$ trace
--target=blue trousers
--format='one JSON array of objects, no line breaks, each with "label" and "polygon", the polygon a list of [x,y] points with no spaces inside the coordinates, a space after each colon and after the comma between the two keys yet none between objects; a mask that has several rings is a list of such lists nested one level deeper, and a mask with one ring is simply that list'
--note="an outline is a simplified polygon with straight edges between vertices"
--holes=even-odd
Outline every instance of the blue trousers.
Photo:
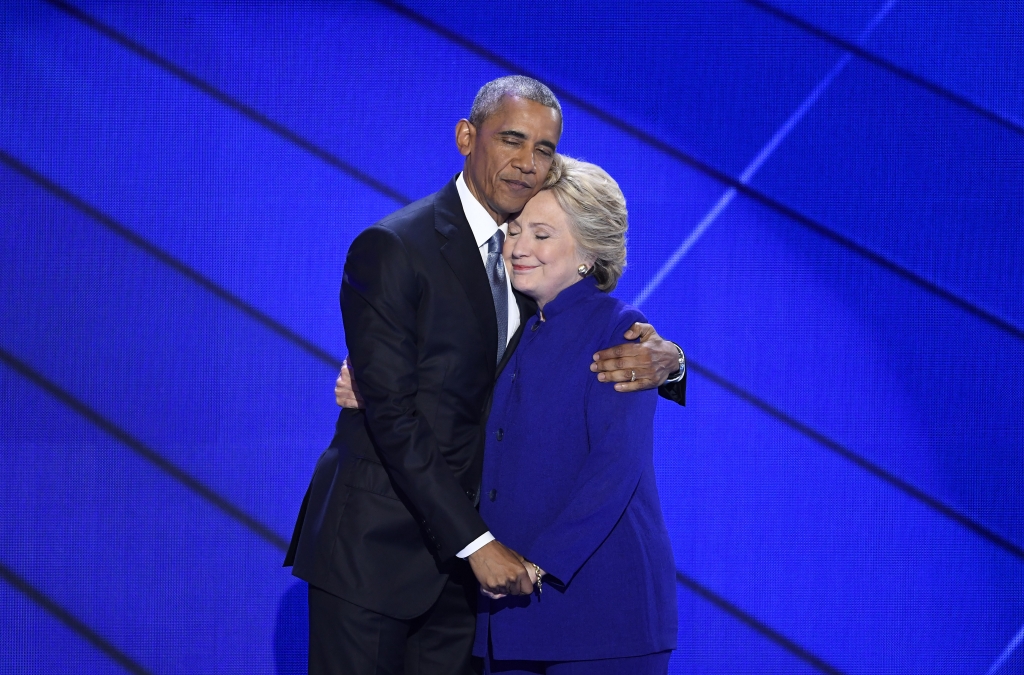
[{"label": "blue trousers", "polygon": [[667,675],[671,650],[642,656],[609,659],[553,662],[531,661],[494,660],[490,655],[484,661],[484,675]]}]

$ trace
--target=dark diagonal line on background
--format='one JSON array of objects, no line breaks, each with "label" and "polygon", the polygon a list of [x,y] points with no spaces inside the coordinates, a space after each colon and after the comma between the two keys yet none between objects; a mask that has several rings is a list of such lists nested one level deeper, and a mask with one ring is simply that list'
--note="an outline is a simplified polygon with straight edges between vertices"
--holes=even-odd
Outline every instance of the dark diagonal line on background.
[{"label": "dark diagonal line on background", "polygon": [[63,0],[45,0],[50,4],[91,28],[216,100],[224,105],[299,147],[370,188],[402,205],[410,204],[412,199],[288,128],[238,100],[117,31]]},{"label": "dark diagonal line on background", "polygon": [[687,367],[725,390],[822,446],[856,465],[870,474],[925,505],[1020,560],[1024,561],[1024,549],[1013,542],[879,466],[834,440],[803,423],[707,368],[693,362],[688,357]]},{"label": "dark diagonal line on background", "polygon": [[930,294],[945,301],[984,322],[1020,340],[1024,340],[1024,329],[981,307],[904,267],[885,256],[844,236],[791,208],[770,198],[766,197],[757,201],[766,204],[778,212],[802,225],[807,229],[827,239],[900,277]]},{"label": "dark diagonal line on background", "polygon": [[287,550],[287,541],[269,527],[249,514],[133,436],[18,358],[0,347],[0,360],[13,370],[102,431],[128,448],[192,492],[208,502],[226,515],[282,551]]},{"label": "dark diagonal line on background", "polygon": [[51,180],[0,149],[0,161],[47,191],[80,211],[115,234],[203,288],[276,334],[291,342],[317,359],[337,369],[341,368],[341,360],[215,282],[187,264],[154,244]]},{"label": "dark diagonal line on background", "polygon": [[[680,150],[644,130],[621,119],[563,88],[556,85],[551,88],[559,97],[613,127],[750,198],[755,201],[836,242],[859,255],[884,266],[891,271],[986,322],[1024,341],[1024,330],[903,267],[887,258],[836,233],[824,225],[687,153]],[[45,0],[79,21],[232,109],[402,205],[410,203],[411,199],[392,187],[362,171],[292,130],[229,95],[75,7],[61,0]],[[396,2],[389,0],[374,0],[380,5],[503,69],[541,79],[536,74]]]},{"label": "dark diagonal line on background", "polygon": [[[982,308],[876,252],[836,232],[806,215],[699,159],[669,144],[644,130],[609,113],[592,103],[557,85],[548,85],[562,101],[567,102],[626,134],[700,172],[809,229],[837,243],[856,254],[882,266],[930,293],[952,304],[987,323],[1024,341],[1024,330],[997,315]],[[378,4],[505,70],[529,76],[542,81],[542,77],[483,47],[454,31],[392,0],[374,0]]]},{"label": "dark diagonal line on background", "polygon": [[677,570],[676,575],[677,582],[690,590],[729,615],[747,626],[790,653],[824,673],[831,675],[845,675],[840,670],[751,615],[739,607],[705,587],[690,577]]},{"label": "dark diagonal line on background", "polygon": [[953,103],[1005,128],[1020,134],[1024,134],[1024,126],[1019,120],[987,107],[969,98],[913,72],[855,43],[844,39],[812,23],[762,0],[744,0],[747,4],[760,10],[811,35],[920,87],[941,98]]},{"label": "dark diagonal line on background", "polygon": [[23,594],[33,602],[91,644],[127,671],[139,675],[151,675],[149,671],[125,654],[90,627],[2,563],[0,563],[0,577]]},{"label": "dark diagonal line on background", "polygon": [[[759,194],[724,172],[675,147],[642,129],[610,113],[581,97],[556,84],[546,83],[561,101],[569,103],[611,126],[701,172],[720,182],[752,195]],[[373,0],[378,4],[479,57],[507,71],[524,75],[543,81],[540,75],[478,44],[456,32],[432,20],[397,2],[390,0]]]}]

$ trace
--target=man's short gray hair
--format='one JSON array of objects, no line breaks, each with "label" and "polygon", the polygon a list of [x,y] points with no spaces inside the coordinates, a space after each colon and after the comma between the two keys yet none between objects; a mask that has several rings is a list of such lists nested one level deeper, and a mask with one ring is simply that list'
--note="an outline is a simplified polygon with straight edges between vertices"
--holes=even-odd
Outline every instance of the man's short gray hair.
[{"label": "man's short gray hair", "polygon": [[556,154],[543,188],[553,193],[560,206],[567,215],[579,255],[583,258],[595,261],[591,273],[596,279],[601,290],[608,292],[614,290],[626,264],[626,235],[628,220],[625,198],[616,181],[597,165]]},{"label": "man's short gray hair", "polygon": [[534,79],[520,75],[512,75],[495,79],[483,85],[477,93],[468,119],[470,123],[479,128],[487,118],[496,112],[500,106],[503,98],[507,96],[529,100],[553,109],[559,113],[561,130],[561,117],[562,113],[559,101],[550,89],[542,83]]}]

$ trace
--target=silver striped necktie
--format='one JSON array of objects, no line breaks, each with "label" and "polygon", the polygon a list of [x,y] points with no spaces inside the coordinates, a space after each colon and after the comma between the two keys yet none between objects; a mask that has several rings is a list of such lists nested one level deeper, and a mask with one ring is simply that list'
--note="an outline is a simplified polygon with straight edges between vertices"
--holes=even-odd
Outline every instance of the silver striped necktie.
[{"label": "silver striped necktie", "polygon": [[491,289],[497,320],[497,360],[495,364],[500,363],[507,344],[508,316],[508,299],[506,270],[502,256],[502,251],[504,240],[504,234],[499,228],[488,241],[487,260],[487,274]]}]

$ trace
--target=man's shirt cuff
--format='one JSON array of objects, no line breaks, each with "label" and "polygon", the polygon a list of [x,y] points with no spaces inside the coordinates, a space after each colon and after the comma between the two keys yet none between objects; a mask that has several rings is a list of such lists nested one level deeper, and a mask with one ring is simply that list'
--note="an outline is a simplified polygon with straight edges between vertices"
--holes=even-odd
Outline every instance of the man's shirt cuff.
[{"label": "man's shirt cuff", "polygon": [[464,559],[471,555],[490,542],[495,540],[495,537],[488,530],[456,554],[457,558]]}]

